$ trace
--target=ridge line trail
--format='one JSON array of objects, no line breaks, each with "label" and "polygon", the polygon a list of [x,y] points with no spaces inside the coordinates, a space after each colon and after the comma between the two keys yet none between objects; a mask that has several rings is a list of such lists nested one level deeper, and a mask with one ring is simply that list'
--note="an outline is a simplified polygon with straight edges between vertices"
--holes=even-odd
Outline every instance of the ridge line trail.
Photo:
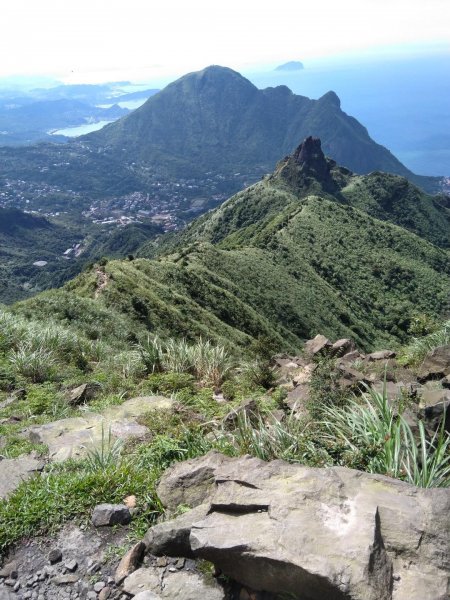
[{"label": "ridge line trail", "polygon": [[103,271],[99,269],[96,270],[97,280],[97,284],[94,296],[96,300],[99,296],[101,291],[108,285],[109,279],[107,274]]}]

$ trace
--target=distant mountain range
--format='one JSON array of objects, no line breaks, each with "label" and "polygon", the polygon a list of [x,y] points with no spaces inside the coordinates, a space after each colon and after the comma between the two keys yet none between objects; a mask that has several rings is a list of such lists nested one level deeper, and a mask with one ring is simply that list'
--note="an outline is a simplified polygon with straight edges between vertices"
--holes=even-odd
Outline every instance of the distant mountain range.
[{"label": "distant mountain range", "polygon": [[129,107],[116,105],[119,103],[146,99],[159,90],[149,89],[134,91],[126,91],[134,88],[127,82],[110,84],[86,85],[61,85],[48,88],[39,88],[18,92],[20,90],[0,88],[0,145],[27,145],[42,141],[67,141],[65,137],[51,135],[55,130],[64,129],[101,121],[113,121],[129,113]]},{"label": "distant mountain range", "polygon": [[[238,73],[228,68],[213,66],[198,72],[186,75],[151,97],[137,110],[100,130],[65,144],[50,144],[13,148],[0,147],[0,203],[2,181],[20,181],[20,194],[8,194],[11,199],[23,197],[22,188],[27,188],[27,209],[51,211],[63,210],[79,216],[96,199],[111,204],[125,195],[137,192],[148,198],[149,205],[140,205],[139,209],[147,210],[157,202],[170,211],[182,204],[185,218],[189,218],[189,210],[198,211],[198,206],[208,209],[272,169],[279,157],[291,153],[299,140],[310,135],[320,137],[326,154],[356,173],[383,171],[402,175],[433,194],[442,190],[442,178],[415,176],[385,148],[372,140],[364,127],[342,111],[337,96],[331,91],[316,101],[294,94],[285,86],[260,90]],[[168,188],[181,182],[184,187],[177,199]],[[81,97],[88,85],[72,91]]]}]

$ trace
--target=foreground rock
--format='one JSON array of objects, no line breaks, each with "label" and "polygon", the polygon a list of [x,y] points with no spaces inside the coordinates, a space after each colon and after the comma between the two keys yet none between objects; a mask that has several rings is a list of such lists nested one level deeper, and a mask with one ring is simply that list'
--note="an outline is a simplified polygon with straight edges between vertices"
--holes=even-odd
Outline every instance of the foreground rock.
[{"label": "foreground rock", "polygon": [[29,430],[29,436],[32,442],[46,444],[49,449],[49,458],[54,461],[61,461],[71,458],[78,458],[83,456],[89,448],[100,447],[105,437],[108,438],[110,431],[112,439],[125,439],[133,437],[141,437],[148,432],[147,428],[137,423],[137,419],[150,411],[168,409],[173,406],[172,400],[158,396],[146,396],[131,399],[118,406],[111,406],[101,414],[93,413],[87,413],[82,417],[73,417],[34,427]]},{"label": "foreground rock", "polygon": [[[343,468],[316,469],[287,464],[281,460],[267,463],[251,458],[230,459],[216,454],[211,454],[200,459],[174,466],[163,478],[161,488],[165,493],[179,485],[178,502],[203,503],[193,511],[190,525],[188,512],[172,522],[154,526],[145,537],[148,551],[154,553],[159,544],[170,555],[171,546],[178,554],[184,542],[186,552],[211,561],[227,575],[252,589],[314,600],[448,600],[450,564],[450,493],[444,489],[419,489],[399,481]],[[189,492],[189,468],[192,473],[193,494]]]},{"label": "foreground rock", "polygon": [[19,486],[21,482],[31,477],[43,469],[43,462],[30,456],[25,456],[13,459],[6,459],[0,460],[0,498],[4,498],[7,496]]},{"label": "foreground rock", "polygon": [[225,594],[222,588],[216,583],[212,581],[207,583],[201,575],[193,572],[191,573],[179,572],[169,573],[164,577],[152,568],[141,568],[136,571],[125,580],[123,588],[126,593],[132,595],[136,595],[144,591],[151,592],[161,598],[171,600],[225,600]]},{"label": "foreground rock", "polygon": [[422,364],[418,373],[419,381],[424,382],[430,380],[434,380],[444,378],[450,374],[450,345],[438,347],[428,354]]},{"label": "foreground rock", "polygon": [[117,504],[100,504],[95,507],[92,516],[92,523],[94,527],[101,527],[117,525],[128,525],[131,521],[131,514],[129,510],[125,505]]}]

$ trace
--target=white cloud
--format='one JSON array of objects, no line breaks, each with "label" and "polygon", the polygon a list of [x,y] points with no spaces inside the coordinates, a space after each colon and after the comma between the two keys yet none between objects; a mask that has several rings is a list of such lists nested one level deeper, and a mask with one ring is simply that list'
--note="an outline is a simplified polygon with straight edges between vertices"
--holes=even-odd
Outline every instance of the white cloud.
[{"label": "white cloud", "polygon": [[356,52],[372,47],[449,41],[450,17],[448,0],[324,0],[317,2],[294,0],[279,2],[260,0],[229,0],[219,3],[203,0],[169,0],[165,2],[149,0],[2,0],[0,8],[0,50],[1,54],[0,75],[20,73],[48,73],[75,80],[103,78],[107,79],[130,78],[145,74],[172,74],[200,68],[213,63],[239,68],[259,63],[310,58],[344,52]]}]

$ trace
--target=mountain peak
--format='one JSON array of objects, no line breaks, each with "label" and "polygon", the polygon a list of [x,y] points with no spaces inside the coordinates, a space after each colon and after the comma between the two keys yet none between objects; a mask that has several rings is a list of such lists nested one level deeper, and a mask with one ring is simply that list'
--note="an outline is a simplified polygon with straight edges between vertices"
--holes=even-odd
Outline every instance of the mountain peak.
[{"label": "mountain peak", "polygon": [[319,167],[319,170],[322,170],[324,166],[328,169],[327,163],[321,147],[321,139],[309,136],[297,147],[292,156],[296,163],[300,166],[305,165],[309,167]]},{"label": "mountain peak", "polygon": [[335,106],[336,108],[340,108],[341,104],[340,100],[337,94],[333,91],[329,91],[319,98],[318,100],[321,104],[325,104],[331,106]]},{"label": "mountain peak", "polygon": [[184,82],[188,81],[217,86],[229,85],[231,84],[258,89],[251,82],[239,73],[230,68],[217,65],[210,65],[200,71],[189,73],[170,85],[178,84],[176,82]]},{"label": "mountain peak", "polygon": [[321,189],[331,192],[336,191],[336,184],[331,174],[331,169],[336,165],[335,161],[326,158],[321,147],[321,140],[310,135],[300,144],[292,154],[279,163],[275,172],[275,177],[280,177],[292,187],[296,189],[305,189],[310,187],[315,182],[320,185]]}]

